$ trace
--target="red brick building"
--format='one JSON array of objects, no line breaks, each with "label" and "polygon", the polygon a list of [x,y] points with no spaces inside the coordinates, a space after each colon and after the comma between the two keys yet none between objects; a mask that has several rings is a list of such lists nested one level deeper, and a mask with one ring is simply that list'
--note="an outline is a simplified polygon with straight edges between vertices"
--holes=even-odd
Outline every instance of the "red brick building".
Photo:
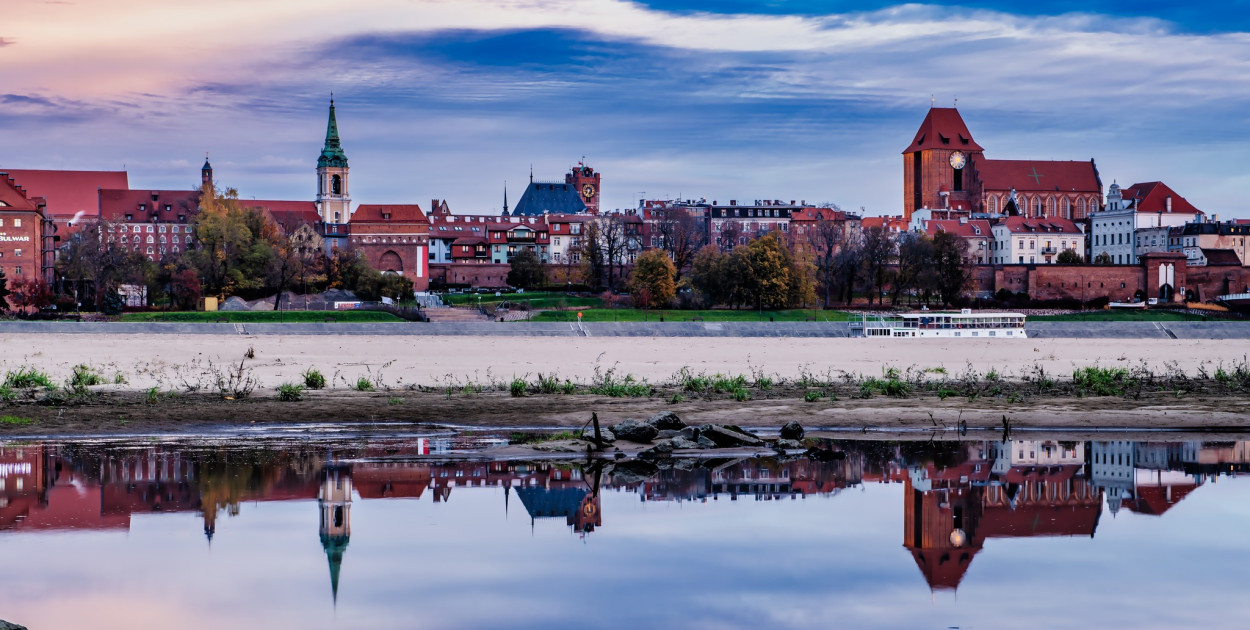
[{"label": "red brick building", "polygon": [[976,142],[956,108],[930,108],[911,144],[904,151],[904,218],[909,221],[913,212],[921,208],[950,209],[1032,217],[1057,217],[1073,220],[1082,220],[1102,205],[1101,181],[1094,161],[992,160],[985,157],[983,148]]},{"label": "red brick building", "polygon": [[148,190],[99,190],[99,218],[108,224],[108,243],[144,254],[149,260],[159,261],[166,257],[177,257],[182,252],[195,246],[194,224],[199,213],[200,191]]},{"label": "red brick building", "polygon": [[412,280],[416,291],[426,291],[429,286],[428,256],[429,222],[424,213],[417,204],[405,205],[359,205],[350,218],[350,245],[363,254],[371,266],[385,273],[402,275]]},{"label": "red brick building", "polygon": [[0,172],[0,266],[9,281],[38,278],[49,284],[53,282],[54,244],[54,227],[45,215],[46,199],[32,196],[9,175]]}]

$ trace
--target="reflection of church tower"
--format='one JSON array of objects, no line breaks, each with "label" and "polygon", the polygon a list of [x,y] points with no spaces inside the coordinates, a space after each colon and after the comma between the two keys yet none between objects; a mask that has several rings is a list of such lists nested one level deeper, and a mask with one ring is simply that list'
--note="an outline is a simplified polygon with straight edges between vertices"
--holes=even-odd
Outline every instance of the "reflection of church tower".
[{"label": "reflection of church tower", "polygon": [[352,499],[352,491],[351,468],[344,466],[330,465],[325,469],[319,497],[320,519],[320,539],[328,559],[333,596],[336,603],[341,563],[350,538],[350,511]]},{"label": "reflection of church tower", "polygon": [[318,189],[316,204],[321,220],[327,224],[346,224],[350,219],[349,171],[348,161],[342,149],[337,126],[334,102],[331,98],[325,142],[317,163]]}]

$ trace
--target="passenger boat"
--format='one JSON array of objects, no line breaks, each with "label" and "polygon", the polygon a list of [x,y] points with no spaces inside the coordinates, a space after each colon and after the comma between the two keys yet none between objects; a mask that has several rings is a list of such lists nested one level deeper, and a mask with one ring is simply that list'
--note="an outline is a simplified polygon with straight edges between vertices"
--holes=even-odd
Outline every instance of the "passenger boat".
[{"label": "passenger boat", "polygon": [[998,338],[1028,338],[1024,328],[1026,316],[1020,313],[1000,312],[974,312],[970,309],[963,309],[959,312],[926,311],[870,318],[865,314],[860,321],[850,323],[852,337],[947,337]]}]

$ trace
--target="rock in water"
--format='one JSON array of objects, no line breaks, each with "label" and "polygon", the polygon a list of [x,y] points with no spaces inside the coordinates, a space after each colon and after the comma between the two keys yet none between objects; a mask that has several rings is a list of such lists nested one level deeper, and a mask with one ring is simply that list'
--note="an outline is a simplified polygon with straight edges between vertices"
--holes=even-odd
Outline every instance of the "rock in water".
[{"label": "rock in water", "polygon": [[659,468],[655,464],[642,460],[630,460],[617,463],[611,472],[612,480],[617,483],[626,485],[645,481],[659,472]]},{"label": "rock in water", "polygon": [[617,439],[643,444],[649,443],[656,437],[658,430],[652,425],[638,421],[634,419],[628,419],[610,428]]},{"label": "rock in water", "polygon": [[[612,431],[605,427],[601,427],[600,432],[600,437],[603,444],[611,444],[615,442],[616,438]],[[593,428],[587,428],[582,435],[582,439],[588,442],[594,443],[594,432]]]},{"label": "rock in water", "polygon": [[674,430],[659,430],[657,434],[657,439],[668,439],[680,436],[680,431]]},{"label": "rock in water", "polygon": [[699,427],[699,438],[701,443],[703,438],[707,438],[719,448],[724,448],[742,446],[764,446],[763,440],[747,433],[716,425],[709,424]]},{"label": "rock in water", "polygon": [[702,446],[697,442],[681,437],[676,437],[669,440],[674,449],[698,449]]},{"label": "rock in water", "polygon": [[659,430],[680,430],[688,426],[673,412],[666,411],[655,414],[648,419],[647,423]]},{"label": "rock in water", "polygon": [[805,431],[801,424],[796,421],[790,421],[783,426],[780,431],[780,438],[787,440],[801,440],[804,436]]},{"label": "rock in water", "polygon": [[788,450],[805,448],[804,446],[800,441],[789,439],[779,439],[774,444],[776,448]]},{"label": "rock in water", "polygon": [[27,630],[26,627],[2,620],[0,620],[0,630]]}]

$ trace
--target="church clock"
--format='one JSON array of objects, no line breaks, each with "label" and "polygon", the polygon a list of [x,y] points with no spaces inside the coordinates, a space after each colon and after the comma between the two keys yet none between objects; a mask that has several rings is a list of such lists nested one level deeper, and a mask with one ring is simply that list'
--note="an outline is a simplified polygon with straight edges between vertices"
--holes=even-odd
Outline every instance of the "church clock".
[{"label": "church clock", "polygon": [[590,183],[587,183],[583,185],[581,192],[584,198],[589,201],[594,197],[595,193],[595,189],[594,185]]},{"label": "church clock", "polygon": [[965,167],[967,163],[967,155],[961,151],[953,151],[949,157],[949,162],[952,168],[959,170]]}]

